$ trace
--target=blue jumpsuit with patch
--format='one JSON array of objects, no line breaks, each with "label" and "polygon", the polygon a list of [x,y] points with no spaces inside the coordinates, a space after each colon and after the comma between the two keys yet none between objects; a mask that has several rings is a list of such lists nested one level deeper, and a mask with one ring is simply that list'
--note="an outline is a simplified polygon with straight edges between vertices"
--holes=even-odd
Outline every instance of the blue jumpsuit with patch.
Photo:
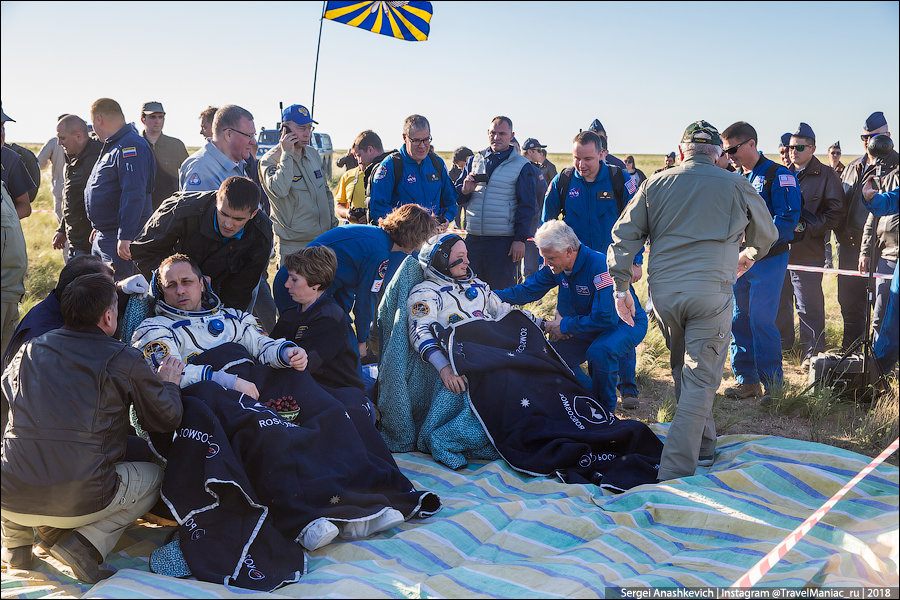
[{"label": "blue jumpsuit with patch", "polygon": [[[615,197],[609,167],[601,162],[601,167],[594,181],[589,183],[574,169],[566,195],[564,221],[574,230],[580,241],[598,252],[605,253],[612,242],[611,231],[619,215],[618,204]],[[639,392],[635,379],[636,363],[636,353],[633,349],[621,356],[618,373],[618,391],[623,395],[637,396]],[[557,219],[562,210],[559,193],[559,174],[551,183],[545,199],[541,223]],[[630,175],[623,170],[626,184],[624,190],[623,206],[631,200],[637,188],[630,180]],[[638,253],[633,262],[639,265],[643,262],[643,253]]]},{"label": "blue jumpsuit with patch", "polygon": [[[372,180],[369,209],[371,221],[375,223],[397,207],[407,204],[417,204],[429,210],[436,216],[448,222],[455,218],[457,211],[457,194],[450,179],[445,166],[437,172],[430,157],[426,157],[422,162],[418,163],[410,157],[404,145],[400,150],[400,154],[403,171],[395,190],[394,159],[390,156],[386,157],[375,170]],[[439,158],[439,164],[443,166],[443,161]]]},{"label": "blue jumpsuit with patch", "polygon": [[775,323],[781,291],[789,259],[789,243],[799,220],[801,205],[800,189],[793,173],[781,165],[775,172],[770,195],[765,189],[764,180],[771,161],[760,154],[760,159],[747,177],[756,190],[760,193],[773,217],[779,237],[765,257],[757,261],[734,285],[734,307],[732,323],[731,366],[738,383],[754,384],[762,382],[766,390],[783,382],[782,350],[780,334]]},{"label": "blue jumpsuit with patch", "polygon": [[[558,287],[557,309],[562,318],[560,331],[573,337],[552,343],[581,383],[612,413],[617,403],[616,383],[620,357],[631,351],[643,340],[647,330],[647,316],[635,294],[631,291],[635,306],[634,327],[622,322],[616,313],[613,295],[613,281],[607,272],[606,255],[581,245],[571,273],[553,274],[549,267],[544,266],[520,285],[494,292],[504,302],[520,305],[540,299],[551,289]],[[579,365],[586,360],[589,364],[590,378],[585,376]]]}]

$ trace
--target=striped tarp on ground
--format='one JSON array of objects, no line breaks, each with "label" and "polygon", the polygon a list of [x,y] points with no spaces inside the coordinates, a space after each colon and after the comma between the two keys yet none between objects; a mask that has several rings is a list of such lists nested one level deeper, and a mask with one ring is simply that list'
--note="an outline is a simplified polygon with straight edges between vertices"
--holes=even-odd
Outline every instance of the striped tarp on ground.
[{"label": "striped tarp on ground", "polygon": [[[409,523],[363,541],[334,543],[312,554],[308,572],[300,582],[264,596],[385,598],[390,597],[604,597],[608,586],[729,586],[870,461],[867,457],[828,446],[782,438],[744,435],[720,437],[716,464],[692,477],[634,489],[621,495],[605,495],[595,486],[565,485],[551,480],[521,476],[501,461],[473,464],[454,472],[434,462],[426,455],[411,453],[394,455],[413,483],[441,494],[446,508],[430,519]],[[761,582],[762,586],[898,586],[898,469],[889,465],[880,467],[851,490]],[[66,595],[102,598],[199,597],[252,597],[243,591],[195,581],[170,579],[146,572],[146,557],[159,539],[158,529],[131,527],[125,549],[107,563],[123,570],[89,590],[74,585],[48,564],[44,572],[47,582],[26,578],[37,573],[3,572],[3,597],[37,597],[56,592]],[[143,530],[150,531],[149,539],[137,544]],[[662,436],[665,426],[654,426]]]}]

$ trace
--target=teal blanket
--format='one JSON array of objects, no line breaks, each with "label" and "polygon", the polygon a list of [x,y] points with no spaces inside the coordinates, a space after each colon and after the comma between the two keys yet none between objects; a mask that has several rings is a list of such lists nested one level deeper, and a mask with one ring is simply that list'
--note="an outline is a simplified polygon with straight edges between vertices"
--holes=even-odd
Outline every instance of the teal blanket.
[{"label": "teal blanket", "polygon": [[414,257],[406,257],[387,287],[377,312],[376,321],[381,342],[377,403],[381,416],[381,434],[391,452],[421,451],[431,454],[434,459],[453,469],[464,466],[471,459],[495,460],[499,455],[487,437],[479,421],[470,409],[467,394],[454,394],[444,387],[437,371],[413,350],[408,339],[406,302],[412,288],[424,280],[422,269]]}]

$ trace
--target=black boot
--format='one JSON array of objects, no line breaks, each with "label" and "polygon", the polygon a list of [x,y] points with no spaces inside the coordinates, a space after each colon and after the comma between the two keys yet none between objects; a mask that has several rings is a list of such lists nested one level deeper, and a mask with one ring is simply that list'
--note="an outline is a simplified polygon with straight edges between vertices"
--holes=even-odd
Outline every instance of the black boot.
[{"label": "black boot", "polygon": [[31,570],[33,561],[32,546],[22,546],[14,548],[9,548],[3,547],[0,560],[5,565],[11,568],[20,569]]},{"label": "black boot", "polygon": [[60,537],[56,543],[49,548],[49,553],[62,563],[72,569],[77,579],[87,583],[98,583],[102,578],[99,566],[102,561],[102,557],[97,549],[78,533],[70,530]]},{"label": "black boot", "polygon": [[47,526],[36,526],[34,528],[40,540],[38,545],[47,550],[51,547],[64,535],[71,530]]}]

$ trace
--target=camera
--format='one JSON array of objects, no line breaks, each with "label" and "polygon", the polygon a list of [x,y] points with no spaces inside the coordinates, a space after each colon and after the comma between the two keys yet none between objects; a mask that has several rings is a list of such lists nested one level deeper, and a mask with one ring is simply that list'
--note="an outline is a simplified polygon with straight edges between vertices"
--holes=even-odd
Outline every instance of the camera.
[{"label": "camera", "polygon": [[364,207],[354,207],[349,209],[348,214],[351,221],[359,223],[366,223],[367,219],[367,209]]},{"label": "camera", "polygon": [[489,180],[489,175],[485,173],[481,173],[477,174],[473,174],[473,178],[476,183],[487,183]]}]

